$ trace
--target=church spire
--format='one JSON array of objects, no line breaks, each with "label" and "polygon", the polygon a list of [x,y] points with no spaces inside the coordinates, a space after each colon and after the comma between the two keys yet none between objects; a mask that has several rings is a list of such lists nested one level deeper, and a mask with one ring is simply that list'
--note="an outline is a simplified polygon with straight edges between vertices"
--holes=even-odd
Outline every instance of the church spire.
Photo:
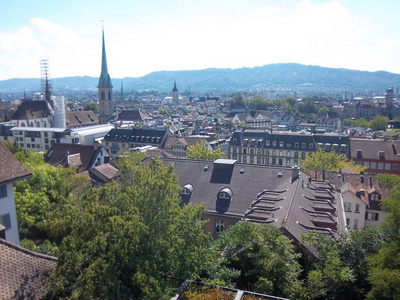
[{"label": "church spire", "polygon": [[99,80],[98,87],[102,86],[100,85],[108,86],[112,86],[110,76],[108,72],[106,54],[105,46],[104,31],[104,27],[102,30],[102,55],[101,72]]},{"label": "church spire", "polygon": [[172,92],[178,91],[176,84],[176,81],[174,81],[174,86],[172,91],[174,91]]}]

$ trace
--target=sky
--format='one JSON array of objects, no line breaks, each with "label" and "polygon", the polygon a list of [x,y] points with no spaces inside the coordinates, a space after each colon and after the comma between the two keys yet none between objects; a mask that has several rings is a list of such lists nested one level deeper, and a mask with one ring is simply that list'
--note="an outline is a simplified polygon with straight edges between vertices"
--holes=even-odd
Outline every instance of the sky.
[{"label": "sky", "polygon": [[0,80],[15,78],[40,78],[40,59],[48,59],[50,78],[73,76],[100,76],[101,63],[101,33],[104,26],[106,48],[109,74],[112,78],[139,77],[155,71],[196,70],[210,68],[236,68],[261,66],[274,63],[296,63],[335,68],[346,68],[355,70],[400,72],[400,0],[302,0],[120,0],[116,1],[68,0],[0,0]]}]

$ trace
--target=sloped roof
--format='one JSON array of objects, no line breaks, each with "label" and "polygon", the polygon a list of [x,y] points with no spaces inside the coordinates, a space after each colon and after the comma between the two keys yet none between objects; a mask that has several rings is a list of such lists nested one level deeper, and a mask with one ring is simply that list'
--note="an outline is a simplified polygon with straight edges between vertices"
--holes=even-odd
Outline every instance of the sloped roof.
[{"label": "sloped roof", "polygon": [[357,151],[361,150],[362,159],[367,159],[376,160],[380,159],[379,152],[384,152],[384,158],[385,158],[382,162],[386,161],[384,160],[400,161],[400,142],[390,141],[386,141],[371,139],[363,139],[351,138],[350,140],[351,158],[358,159],[357,155]]},{"label": "sloped roof", "polygon": [[150,118],[140,111],[136,109],[137,110],[124,110],[119,113],[118,118],[119,121],[142,122],[147,121],[145,120]]},{"label": "sloped roof", "polygon": [[11,153],[4,144],[4,143],[0,141],[0,183],[3,184],[31,177],[32,173],[23,166]]},{"label": "sloped roof", "polygon": [[29,299],[42,299],[42,298],[46,292],[46,287],[49,277],[49,273],[57,266],[57,258],[34,252],[23,248],[1,239],[0,240],[0,299],[28,299],[28,293],[30,294]]},{"label": "sloped roof", "polygon": [[[61,165],[65,167],[72,164],[74,166],[80,166],[78,171],[79,173],[88,170],[94,163],[102,147],[98,147],[97,149],[92,145],[69,144],[55,143],[47,153],[45,157],[45,162],[54,166]],[[79,154],[79,158],[78,156],[74,156],[75,154]]]},{"label": "sloped roof", "polygon": [[139,128],[125,129],[118,128],[116,129],[111,129],[109,133],[108,132],[104,138],[105,142],[135,142],[155,144],[161,144],[163,141],[163,139],[167,132],[167,129],[160,130],[150,129],[143,129]]},{"label": "sloped roof", "polygon": [[22,101],[20,105],[19,105],[17,109],[11,117],[12,120],[26,120],[44,118],[48,117],[51,113],[46,101],[42,100],[38,100],[36,101]]},{"label": "sloped roof", "polygon": [[98,118],[93,111],[69,111],[67,112],[66,113],[66,124],[68,128],[86,126],[99,124],[99,122]]},{"label": "sloped roof", "polygon": [[[280,228],[284,228],[298,241],[302,244],[302,234],[313,231],[334,235],[338,229],[336,211],[336,195],[328,190],[334,188],[327,182],[311,180],[306,183],[307,174],[300,172],[300,179],[292,180],[292,169],[268,166],[250,165],[238,163],[222,163],[184,159],[164,159],[164,163],[172,163],[179,178],[179,185],[191,184],[194,192],[190,195],[182,195],[182,203],[204,204],[207,211],[212,214],[218,214],[240,219],[246,219],[256,222],[267,223]],[[218,197],[219,191],[229,187],[232,195],[231,200],[222,199]]]},{"label": "sloped roof", "polygon": [[116,179],[119,175],[118,171],[115,167],[108,163],[102,165],[100,165],[93,168],[87,171],[80,173],[90,178],[92,181],[100,184],[104,184],[111,181],[111,180]]}]

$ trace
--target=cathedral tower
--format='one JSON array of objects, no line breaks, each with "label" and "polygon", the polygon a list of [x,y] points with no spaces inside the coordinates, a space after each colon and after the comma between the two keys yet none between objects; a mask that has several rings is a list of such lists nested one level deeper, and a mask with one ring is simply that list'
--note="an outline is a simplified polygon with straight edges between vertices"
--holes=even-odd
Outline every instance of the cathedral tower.
[{"label": "cathedral tower", "polygon": [[178,103],[179,101],[179,92],[176,85],[176,81],[175,80],[174,85],[172,92],[172,102],[174,103]]},{"label": "cathedral tower", "polygon": [[99,123],[103,124],[107,123],[112,116],[113,112],[112,95],[112,85],[110,76],[108,72],[106,55],[104,35],[104,28],[102,31],[102,55],[101,68],[101,72],[98,85],[99,112]]}]

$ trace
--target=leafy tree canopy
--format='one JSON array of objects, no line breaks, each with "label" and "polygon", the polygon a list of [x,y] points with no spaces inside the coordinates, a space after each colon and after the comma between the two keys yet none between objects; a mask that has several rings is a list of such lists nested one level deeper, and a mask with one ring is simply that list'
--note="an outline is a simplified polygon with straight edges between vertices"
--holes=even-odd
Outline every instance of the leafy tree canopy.
[{"label": "leafy tree canopy", "polygon": [[89,102],[84,105],[84,111],[88,111],[90,110],[97,114],[98,112],[98,104],[94,102]]},{"label": "leafy tree canopy", "polygon": [[308,156],[303,160],[300,161],[300,166],[303,171],[316,170],[332,172],[336,172],[347,166],[357,171],[362,171],[365,169],[362,167],[357,165],[353,165],[352,161],[348,161],[344,154],[339,155],[332,151],[330,152],[325,152],[321,147],[317,151]]},{"label": "leafy tree canopy", "polygon": [[246,106],[246,102],[242,94],[236,94],[231,101],[230,106],[232,109],[239,108],[245,108]]},{"label": "leafy tree canopy", "polygon": [[217,148],[215,151],[210,150],[205,141],[201,142],[198,142],[194,145],[188,147],[186,157],[190,159],[196,159],[213,161],[220,158],[227,158],[226,154],[223,152],[221,148]]},{"label": "leafy tree canopy", "polygon": [[159,159],[155,159],[147,164],[138,164],[127,156],[121,163],[125,165],[120,178],[121,186],[113,183],[98,189],[86,189],[78,202],[62,206],[57,216],[64,219],[58,223],[60,228],[68,225],[70,234],[63,239],[57,254],[59,262],[50,285],[49,298],[58,299],[74,298],[85,299],[169,299],[173,286],[167,276],[178,278],[197,278],[196,274],[209,252],[207,248],[211,237],[203,233],[204,222],[200,221],[204,207],[188,205],[180,208],[179,186],[172,165],[163,165]]}]

